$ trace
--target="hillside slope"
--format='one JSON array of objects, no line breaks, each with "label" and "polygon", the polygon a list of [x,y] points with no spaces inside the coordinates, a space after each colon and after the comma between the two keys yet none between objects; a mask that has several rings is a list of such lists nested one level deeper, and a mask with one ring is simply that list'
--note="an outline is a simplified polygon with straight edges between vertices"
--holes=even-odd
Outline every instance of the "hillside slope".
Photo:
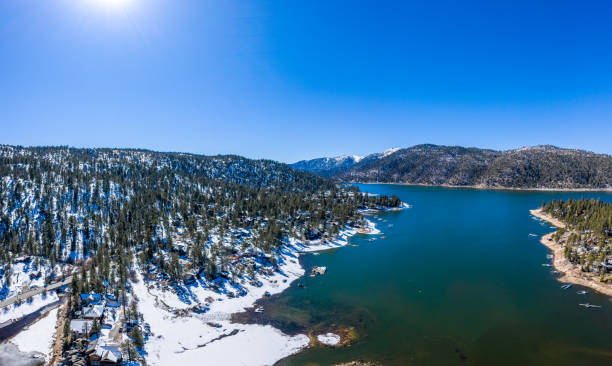
[{"label": "hillside slope", "polygon": [[344,181],[399,183],[437,185],[472,186],[499,188],[544,188],[563,189],[586,188],[612,188],[612,157],[579,150],[557,148],[553,146],[538,146],[504,151],[454,146],[440,146],[426,144],[398,150],[381,158],[370,160],[364,159],[345,170],[331,176]]},{"label": "hillside slope", "polygon": [[[297,259],[301,252],[346,245],[348,236],[369,231],[372,224],[364,218],[362,210],[399,207],[401,203],[397,197],[363,195],[354,187],[344,187],[330,179],[293,169],[285,164],[264,160],[252,160],[236,156],[213,156],[120,149],[78,149],[62,147],[26,148],[0,145],[0,303],[0,323],[19,319],[57,301],[59,296],[66,297],[66,325],[62,325],[54,358],[75,364],[72,349],[109,347],[121,356],[123,348],[129,359],[141,358],[142,362],[133,364],[166,365],[176,363],[178,348],[182,356],[214,360],[213,364],[241,364],[245,361],[198,345],[222,340],[241,347],[267,348],[266,358],[256,360],[256,364],[269,364],[306,346],[307,336],[287,336],[270,328],[242,325],[239,333],[226,333],[231,314],[252,306],[256,299],[282,291],[305,273]],[[207,312],[216,323],[203,321],[199,316]],[[45,329],[54,334],[55,323],[51,321]],[[85,363],[86,355],[79,352],[77,361]]]}]

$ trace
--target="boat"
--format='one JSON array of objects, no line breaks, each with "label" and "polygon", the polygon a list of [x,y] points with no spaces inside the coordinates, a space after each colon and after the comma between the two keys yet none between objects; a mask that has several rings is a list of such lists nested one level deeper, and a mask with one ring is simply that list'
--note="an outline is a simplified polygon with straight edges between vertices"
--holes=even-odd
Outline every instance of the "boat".
[{"label": "boat", "polygon": [[545,263],[541,265],[544,267],[551,267],[551,264]]},{"label": "boat", "polygon": [[538,236],[536,234],[530,233],[527,235],[533,237]]},{"label": "boat", "polygon": [[582,291],[577,291],[577,294],[582,295],[588,294],[588,292],[584,290],[580,290]]},{"label": "boat", "polygon": [[561,286],[561,289],[568,289],[573,286],[570,284],[565,284]]},{"label": "boat", "polygon": [[554,257],[555,256],[551,254],[547,254],[546,257],[548,259],[553,259]]},{"label": "boat", "polygon": [[595,305],[588,303],[583,303],[578,305],[584,307],[589,308],[601,308],[601,306],[599,305]]}]

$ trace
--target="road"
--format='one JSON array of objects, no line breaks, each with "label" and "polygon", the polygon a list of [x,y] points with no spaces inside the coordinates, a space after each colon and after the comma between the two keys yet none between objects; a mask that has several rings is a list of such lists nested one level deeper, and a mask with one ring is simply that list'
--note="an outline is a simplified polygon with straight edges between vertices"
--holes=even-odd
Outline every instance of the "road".
[{"label": "road", "polygon": [[51,291],[64,285],[70,284],[72,280],[72,276],[68,276],[64,281],[57,282],[49,285],[45,287],[32,289],[23,292],[17,295],[11,297],[1,302],[0,303],[0,309],[13,304],[18,301],[22,300],[26,300],[31,297],[39,294],[45,291]]}]

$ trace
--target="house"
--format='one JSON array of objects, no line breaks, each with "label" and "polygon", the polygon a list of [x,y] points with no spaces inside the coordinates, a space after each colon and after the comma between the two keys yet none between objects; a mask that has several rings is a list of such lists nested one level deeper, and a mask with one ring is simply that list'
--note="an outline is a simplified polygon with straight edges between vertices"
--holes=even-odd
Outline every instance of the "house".
[{"label": "house", "polygon": [[96,341],[90,345],[86,352],[88,354],[89,364],[93,366],[102,366],[119,365],[122,360],[122,353],[119,345],[115,344],[101,344]]},{"label": "house", "polygon": [[82,317],[82,318],[88,320],[92,320],[96,319],[100,321],[102,318],[104,311],[104,306],[102,305],[93,305],[83,308]]},{"label": "house", "polygon": [[102,296],[99,294],[93,293],[84,293],[80,294],[81,301],[89,305],[95,304],[99,304],[102,300]]},{"label": "house", "polygon": [[83,335],[86,335],[92,328],[93,321],[84,319],[72,319],[70,322],[70,330],[73,335],[79,337]]}]

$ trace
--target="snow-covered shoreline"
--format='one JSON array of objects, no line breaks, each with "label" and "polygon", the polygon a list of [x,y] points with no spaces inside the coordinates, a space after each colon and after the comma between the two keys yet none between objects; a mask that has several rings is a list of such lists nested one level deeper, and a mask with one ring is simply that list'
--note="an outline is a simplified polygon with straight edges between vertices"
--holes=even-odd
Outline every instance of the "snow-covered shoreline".
[{"label": "snow-covered shoreline", "polygon": [[[252,282],[238,285],[234,288],[225,283],[222,293],[216,292],[200,282],[195,285],[186,287],[188,294],[180,294],[159,286],[159,282],[146,282],[141,274],[137,273],[137,281],[132,284],[132,294],[138,302],[138,308],[152,333],[145,343],[145,357],[148,365],[198,364],[205,360],[211,364],[236,365],[270,365],[309,346],[310,338],[302,334],[290,336],[269,325],[231,323],[231,315],[252,307],[257,300],[270,295],[281,293],[305,274],[305,269],[300,263],[299,258],[301,254],[343,247],[349,244],[350,237],[359,234],[365,235],[380,234],[373,221],[365,219],[366,227],[358,228],[347,227],[341,230],[335,241],[316,240],[305,243],[295,239],[288,240],[281,249],[278,259],[278,271],[268,275],[258,274],[256,279],[261,286]],[[53,309],[10,340],[20,351],[25,353],[37,351],[48,360],[57,318],[57,309]],[[6,320],[17,318],[46,306],[59,299],[53,291],[44,295],[37,295],[30,301],[5,311],[0,318]],[[192,311],[195,305],[207,310],[203,314]],[[333,339],[326,337],[322,343],[330,345]],[[227,294],[240,292],[244,295],[234,297]]]},{"label": "snow-covered shoreline", "polygon": [[299,261],[299,256],[303,253],[339,248],[347,245],[351,236],[358,234],[379,234],[380,232],[372,221],[366,219],[367,227],[362,229],[346,228],[339,233],[338,239],[332,242],[314,241],[307,245],[296,240],[290,240],[283,248],[279,257],[279,270],[269,276],[256,276],[263,285],[259,288],[250,284],[242,285],[247,292],[244,296],[229,298],[202,286],[194,286],[189,288],[191,299],[199,299],[199,304],[207,304],[208,311],[202,314],[188,312],[177,315],[174,310],[187,309],[194,306],[183,301],[173,292],[146,285],[141,275],[138,273],[138,282],[133,285],[134,294],[139,301],[138,307],[153,334],[145,344],[147,364],[156,365],[199,363],[204,359],[211,364],[238,365],[270,365],[309,346],[309,338],[305,335],[288,336],[270,325],[244,324],[230,323],[231,314],[243,311],[264,296],[281,293],[306,273]]}]

